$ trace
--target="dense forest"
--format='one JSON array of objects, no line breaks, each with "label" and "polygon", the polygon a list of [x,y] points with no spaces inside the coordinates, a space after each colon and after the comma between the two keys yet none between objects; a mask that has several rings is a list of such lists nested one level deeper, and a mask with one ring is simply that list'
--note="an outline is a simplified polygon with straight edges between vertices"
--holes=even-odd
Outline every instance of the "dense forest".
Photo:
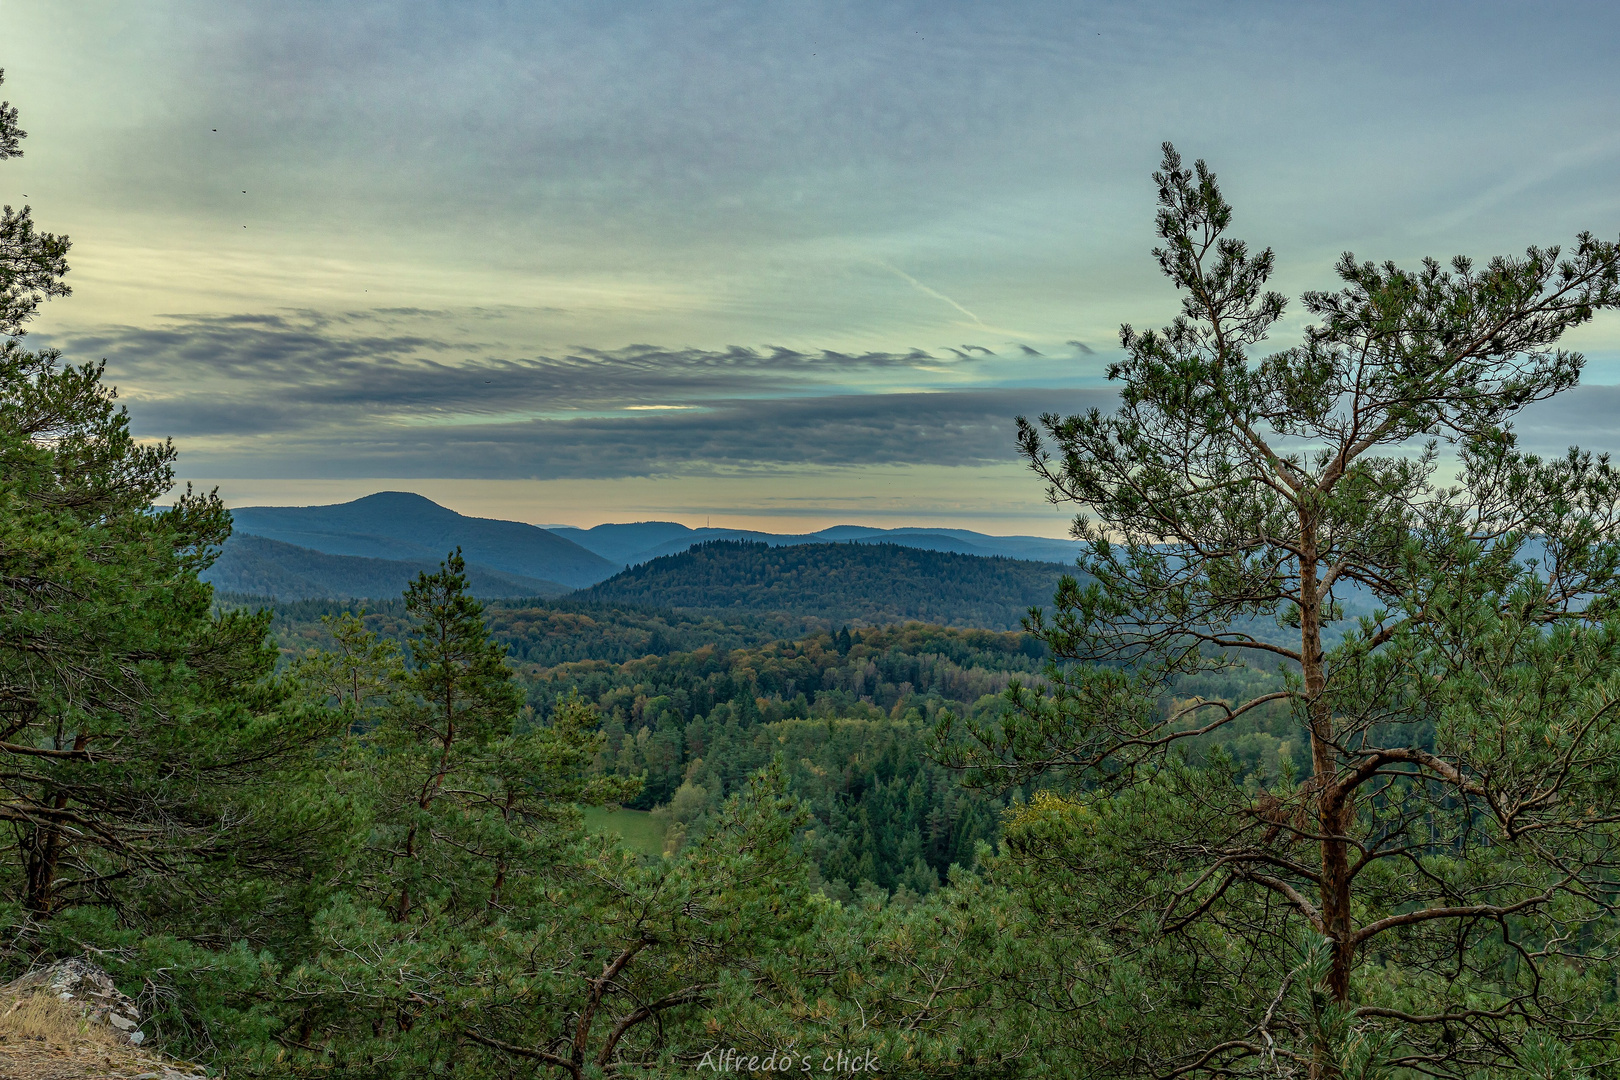
[{"label": "dense forest", "polygon": [[[753,774],[783,756],[791,791],[804,799],[817,821],[807,851],[837,896],[873,883],[891,891],[904,880],[917,893],[933,891],[953,863],[972,866],[977,842],[997,839],[1002,800],[967,790],[929,755],[930,736],[943,708],[964,715],[995,708],[1013,679],[1039,683],[1045,652],[1032,636],[921,625],[815,633],[797,641],[775,640],[746,625],[709,624],[684,628],[661,622],[637,641],[661,647],[681,635],[704,641],[696,650],[644,649],[637,658],[617,663],[613,655],[512,664],[529,715],[544,721],[564,702],[577,698],[598,708],[605,742],[593,765],[596,774],[640,780],[640,791],[624,805],[661,812],[684,835],[694,835]],[[556,651],[547,640],[565,636],[578,650],[620,654],[625,630],[657,616],[620,609],[596,609],[589,618],[576,604],[489,606],[484,614],[492,636],[513,659]],[[337,604],[306,604],[278,608],[275,627],[289,659],[329,644]],[[366,631],[405,645],[413,625],[396,603],[361,615]],[[760,644],[717,648],[725,640]]]},{"label": "dense forest", "polygon": [[[725,619],[684,611],[563,600],[494,600],[487,605],[486,618],[492,634],[516,661],[548,667],[569,662],[592,660],[616,663],[710,646],[722,650],[751,647],[782,639],[796,639],[815,631],[817,621],[782,615],[733,615]],[[403,644],[414,626],[401,599],[354,601],[315,600],[283,603],[274,598],[221,592],[215,595],[221,608],[265,611],[284,657],[312,648],[330,649],[335,642],[329,618],[357,608],[365,612],[366,627],[379,636]]]},{"label": "dense forest", "polygon": [[[1288,303],[1266,287],[1273,258],[1226,235],[1232,215],[1212,172],[1164,146],[1155,258],[1186,302],[1164,329],[1123,328],[1117,411],[1019,419],[1019,450],[1055,500],[1079,507],[1080,572],[883,546],[716,544],[654,563],[578,600],[484,605],[454,549],[374,609],[221,597],[202,578],[233,531],[218,494],[174,489],[174,445],[135,439],[101,367],[23,343],[37,306],[65,294],[68,243],[7,206],[0,225],[0,618],[0,976],[89,957],[140,1003],[147,1043],[229,1077],[485,1078],[882,1073],[909,1076],[1379,1080],[1614,1077],[1620,1041],[1620,470],[1577,449],[1548,460],[1520,449],[1510,423],[1524,406],[1576,386],[1583,359],[1557,346],[1565,333],[1620,305],[1620,246],[1584,234],[1571,249],[1408,270],[1343,258],[1338,292],[1306,294],[1304,342],[1256,357]],[[689,613],[669,569],[713,570],[726,601]],[[603,824],[619,815],[660,825],[656,851]],[[19,152],[16,110],[0,105],[0,159]],[[545,538],[485,525],[494,554]]]},{"label": "dense forest", "polygon": [[1030,607],[1049,602],[1060,577],[1073,571],[1060,565],[912,548],[890,543],[852,543],[773,546],[758,542],[721,540],[702,543],[683,553],[656,558],[576,594],[578,600],[679,608],[716,613],[781,612],[827,620],[833,623],[876,624],[913,621],[1014,630]]}]

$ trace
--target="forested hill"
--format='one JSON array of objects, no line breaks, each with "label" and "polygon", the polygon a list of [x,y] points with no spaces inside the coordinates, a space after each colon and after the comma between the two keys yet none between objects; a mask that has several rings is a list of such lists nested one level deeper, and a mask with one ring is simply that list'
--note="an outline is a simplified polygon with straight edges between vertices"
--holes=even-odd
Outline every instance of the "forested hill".
[{"label": "forested hill", "polygon": [[[243,594],[288,601],[336,597],[396,598],[420,572],[434,572],[438,564],[425,560],[398,560],[331,554],[254,535],[239,534],[227,539],[216,562],[199,576],[224,593]],[[469,592],[480,597],[555,597],[569,590],[555,582],[507,572],[474,563],[467,566]]]},{"label": "forested hill", "polygon": [[892,544],[835,543],[777,547],[755,542],[715,541],[632,568],[573,596],[576,600],[729,613],[779,613],[824,619],[833,624],[877,625],[911,621],[1012,630],[1030,607],[1049,604],[1060,577],[1071,570],[1056,564],[924,550]]},{"label": "forested hill", "polygon": [[235,534],[257,536],[329,554],[437,564],[450,550],[459,548],[468,562],[502,573],[555,582],[575,588],[601,581],[619,566],[549,531],[521,522],[468,517],[409,492],[381,492],[346,503],[321,506],[285,507],[242,507],[232,510]]}]

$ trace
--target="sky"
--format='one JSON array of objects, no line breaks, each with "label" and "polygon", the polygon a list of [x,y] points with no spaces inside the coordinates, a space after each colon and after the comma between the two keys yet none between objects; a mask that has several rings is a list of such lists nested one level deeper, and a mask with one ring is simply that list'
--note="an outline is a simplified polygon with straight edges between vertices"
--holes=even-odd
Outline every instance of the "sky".
[{"label": "sky", "polygon": [[[658,519],[789,532],[847,523],[1063,535],[1073,510],[1051,506],[1014,451],[1014,416],[1108,406],[1119,324],[1160,325],[1177,313],[1177,297],[1152,262],[1155,170],[1163,140],[1212,165],[1236,211],[1233,233],[1277,253],[1276,287],[1289,294],[1331,286],[1339,253],[1407,264],[1620,234],[1620,5],[1609,3],[1044,3],[866,2],[600,3],[3,0],[0,94],[20,109],[26,156],[0,165],[0,202],[31,205],[42,227],[72,236],[72,296],[44,307],[28,340],[106,363],[139,436],[176,440],[180,479],[218,489],[229,505],[328,503],[382,490],[414,490],[463,512],[557,525]],[[1620,450],[1620,318],[1604,315],[1568,340],[1587,354],[1586,388],[1527,414],[1519,429],[1531,448]],[[1279,330],[1279,346],[1302,326],[1296,305]]]}]

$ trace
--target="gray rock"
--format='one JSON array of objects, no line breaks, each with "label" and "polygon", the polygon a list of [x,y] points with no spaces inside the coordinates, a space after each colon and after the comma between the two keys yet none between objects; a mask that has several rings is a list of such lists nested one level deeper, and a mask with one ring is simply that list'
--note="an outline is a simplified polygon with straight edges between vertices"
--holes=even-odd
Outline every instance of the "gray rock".
[{"label": "gray rock", "polygon": [[75,957],[62,960],[30,972],[0,988],[0,994],[23,996],[41,992],[49,993],[64,1002],[73,1003],[80,1013],[92,1021],[109,1026],[120,1040],[138,1046],[145,1038],[138,1028],[140,1012],[134,1000],[118,990],[112,979],[104,970],[82,958]]}]

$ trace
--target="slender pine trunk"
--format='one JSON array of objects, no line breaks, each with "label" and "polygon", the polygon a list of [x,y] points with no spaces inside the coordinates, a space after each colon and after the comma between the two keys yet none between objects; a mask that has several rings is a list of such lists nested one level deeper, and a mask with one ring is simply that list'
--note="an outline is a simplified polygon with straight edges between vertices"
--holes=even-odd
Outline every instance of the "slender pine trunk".
[{"label": "slender pine trunk", "polygon": [[[55,882],[63,848],[63,829],[57,821],[51,820],[34,828],[28,845],[26,859],[26,887],[23,907],[35,916],[44,920],[52,915],[55,905]],[[67,794],[59,792],[50,798],[49,805],[56,811],[66,810],[69,800]],[[86,750],[91,738],[86,732],[75,736],[72,749],[78,751]]]},{"label": "slender pine trunk", "polygon": [[[61,827],[53,821],[33,827],[26,859],[26,889],[24,905],[31,915],[41,919],[48,919],[53,911],[55,877],[61,853]],[[57,795],[49,801],[54,810],[64,810],[68,801],[66,795]]]},{"label": "slender pine trunk", "polygon": [[[1354,949],[1351,922],[1351,881],[1347,843],[1349,803],[1336,782],[1338,764],[1333,742],[1332,710],[1326,695],[1326,676],[1321,632],[1324,608],[1313,522],[1302,521],[1302,554],[1300,559],[1301,661],[1313,766],[1311,790],[1316,802],[1316,826],[1320,836],[1321,876],[1319,892],[1321,917],[1333,951],[1324,989],[1335,1004],[1348,1002]],[[1313,1080],[1336,1080],[1339,1074],[1326,1044],[1319,1041],[1311,1071]]]}]

